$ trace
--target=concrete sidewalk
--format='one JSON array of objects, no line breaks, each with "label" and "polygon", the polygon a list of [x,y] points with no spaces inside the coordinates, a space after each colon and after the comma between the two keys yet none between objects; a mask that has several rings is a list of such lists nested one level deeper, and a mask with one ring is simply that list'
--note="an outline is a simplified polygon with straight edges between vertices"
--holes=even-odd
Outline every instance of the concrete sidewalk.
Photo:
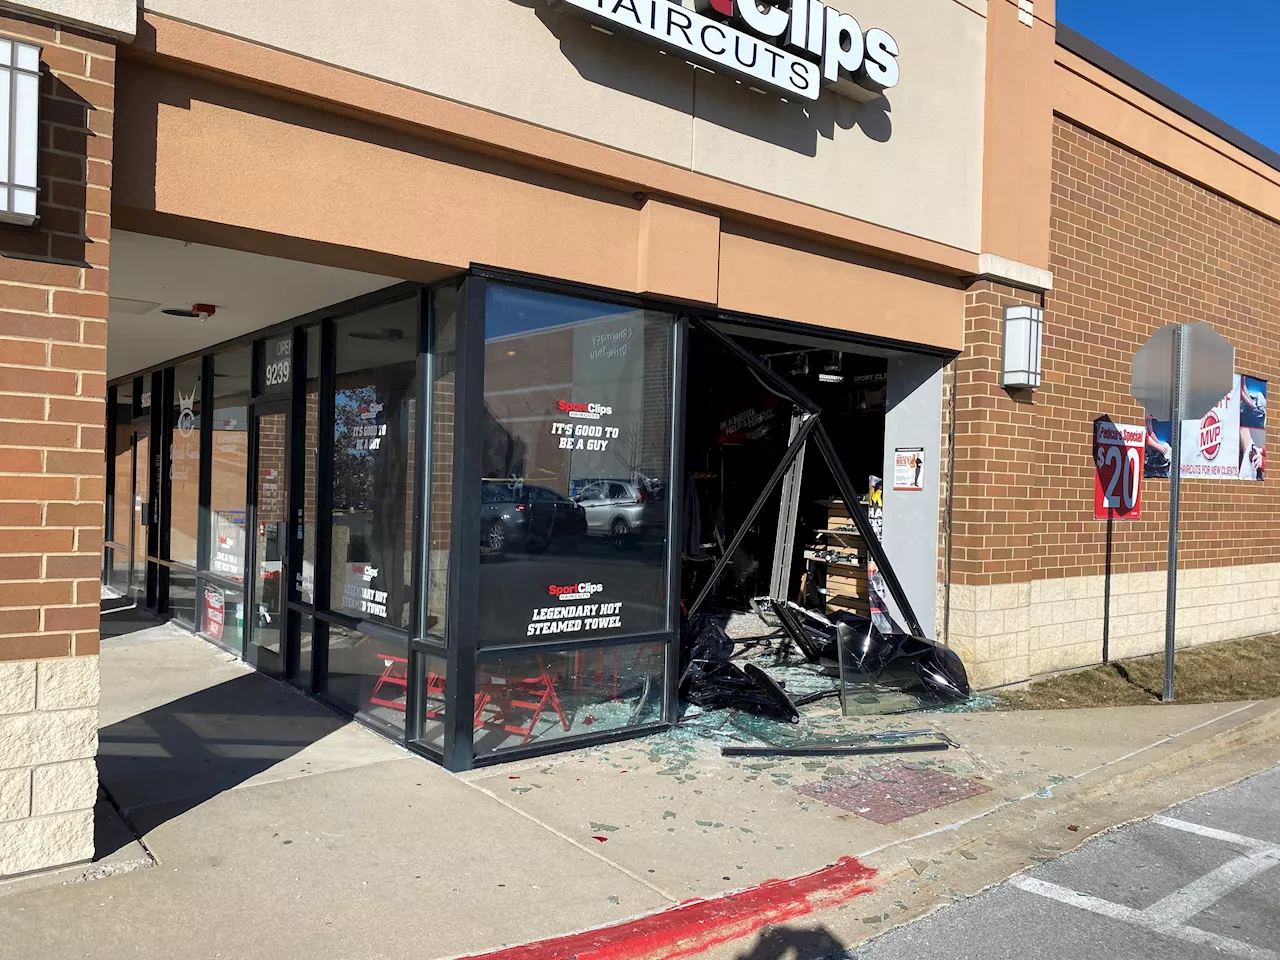
[{"label": "concrete sidewalk", "polygon": [[[805,921],[778,925],[776,910],[730,928],[734,936],[698,947],[714,955],[776,954],[781,944],[831,953],[830,945],[852,946],[892,925],[1072,848],[1089,835],[1263,768],[1280,747],[1275,703],[1154,707],[1046,713],[952,714],[838,721],[852,732],[931,724],[962,745],[944,754],[826,759],[722,759],[717,742],[685,731],[454,777],[173,627],[158,626],[103,641],[100,777],[111,802],[100,805],[99,864],[0,884],[0,958],[128,957],[313,958],[450,958],[614,924],[625,944],[628,919],[695,898],[760,902],[758,893],[718,899],[724,893],[825,870],[842,858],[856,858],[877,875],[841,900],[802,905]],[[112,805],[142,837],[134,841]]]}]

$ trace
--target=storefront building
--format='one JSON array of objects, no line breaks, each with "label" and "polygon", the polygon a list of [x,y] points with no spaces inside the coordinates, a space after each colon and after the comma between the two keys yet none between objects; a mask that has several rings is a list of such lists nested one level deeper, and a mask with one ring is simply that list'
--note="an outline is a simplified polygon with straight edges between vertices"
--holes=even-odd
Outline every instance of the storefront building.
[{"label": "storefront building", "polygon": [[[86,859],[92,854],[99,602],[148,608],[455,770],[665,728],[678,717],[679,625],[697,597],[731,608],[760,593],[865,604],[865,585],[815,572],[840,486],[814,450],[781,482],[792,498],[750,508],[811,415],[769,388],[762,366],[806,396],[859,496],[883,478],[879,563],[893,578],[892,613],[960,653],[979,688],[1082,665],[1159,648],[1165,481],[1146,482],[1141,521],[1093,521],[1093,421],[1144,422],[1127,389],[1131,351],[1162,323],[1206,319],[1235,344],[1241,374],[1270,380],[1280,293],[1280,159],[1055,25],[1052,2],[856,0],[743,8],[726,0],[384,2],[376,15],[347,3],[5,3],[0,35],[39,46],[38,220],[0,227],[0,528],[0,875]],[[1280,566],[1270,562],[1278,517],[1266,482],[1186,484],[1187,643],[1280,630]],[[1008,318],[1043,320],[1037,367],[1009,386]],[[26,202],[15,162],[9,209]]]}]

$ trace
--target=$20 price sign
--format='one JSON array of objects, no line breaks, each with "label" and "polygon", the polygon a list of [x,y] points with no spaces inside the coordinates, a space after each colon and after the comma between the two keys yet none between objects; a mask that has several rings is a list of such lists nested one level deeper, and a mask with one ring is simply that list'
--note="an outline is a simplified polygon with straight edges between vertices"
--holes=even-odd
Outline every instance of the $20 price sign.
[{"label": "$20 price sign", "polygon": [[1145,426],[1114,423],[1105,418],[1095,421],[1093,451],[1095,467],[1094,519],[1141,519],[1141,483],[1143,475],[1146,438]]}]

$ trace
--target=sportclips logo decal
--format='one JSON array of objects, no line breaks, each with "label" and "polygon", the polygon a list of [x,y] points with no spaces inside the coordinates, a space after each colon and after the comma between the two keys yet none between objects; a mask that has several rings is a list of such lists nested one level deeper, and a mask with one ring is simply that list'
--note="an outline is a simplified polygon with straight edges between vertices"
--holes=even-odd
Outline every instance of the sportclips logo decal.
[{"label": "sportclips logo decal", "polygon": [[594,403],[576,403],[563,400],[558,400],[556,409],[572,418],[599,420],[603,416],[607,416],[613,413],[612,407]]},{"label": "sportclips logo decal", "polygon": [[588,599],[594,594],[603,590],[603,585],[583,582],[578,584],[565,586],[550,585],[547,589],[550,595],[562,600]]},{"label": "sportclips logo decal", "polygon": [[712,70],[736,74],[790,96],[816,101],[823,86],[857,100],[872,100],[899,83],[898,46],[892,35],[875,27],[864,32],[855,17],[827,6],[820,0],[694,0],[695,13],[676,0],[551,0],[590,18],[605,28],[620,28],[651,43],[670,48]]},{"label": "sportclips logo decal", "polygon": [[558,605],[536,608],[527,627],[527,636],[536,636],[618,629],[622,627],[622,603],[572,603],[568,601],[587,600],[605,589],[601,583],[583,582],[569,585],[548,585],[547,594],[559,601]]}]

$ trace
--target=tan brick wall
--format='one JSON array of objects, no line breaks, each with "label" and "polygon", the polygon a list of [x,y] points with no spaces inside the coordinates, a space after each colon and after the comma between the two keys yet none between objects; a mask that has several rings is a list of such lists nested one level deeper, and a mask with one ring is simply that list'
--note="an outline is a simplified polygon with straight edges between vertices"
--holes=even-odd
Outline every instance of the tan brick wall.
[{"label": "tan brick wall", "polygon": [[0,225],[0,672],[0,876],[87,858],[92,855],[98,684],[97,662],[104,481],[105,365],[115,46],[75,30],[37,21],[0,17],[0,35],[26,38],[42,45],[39,223],[31,229]]}]

